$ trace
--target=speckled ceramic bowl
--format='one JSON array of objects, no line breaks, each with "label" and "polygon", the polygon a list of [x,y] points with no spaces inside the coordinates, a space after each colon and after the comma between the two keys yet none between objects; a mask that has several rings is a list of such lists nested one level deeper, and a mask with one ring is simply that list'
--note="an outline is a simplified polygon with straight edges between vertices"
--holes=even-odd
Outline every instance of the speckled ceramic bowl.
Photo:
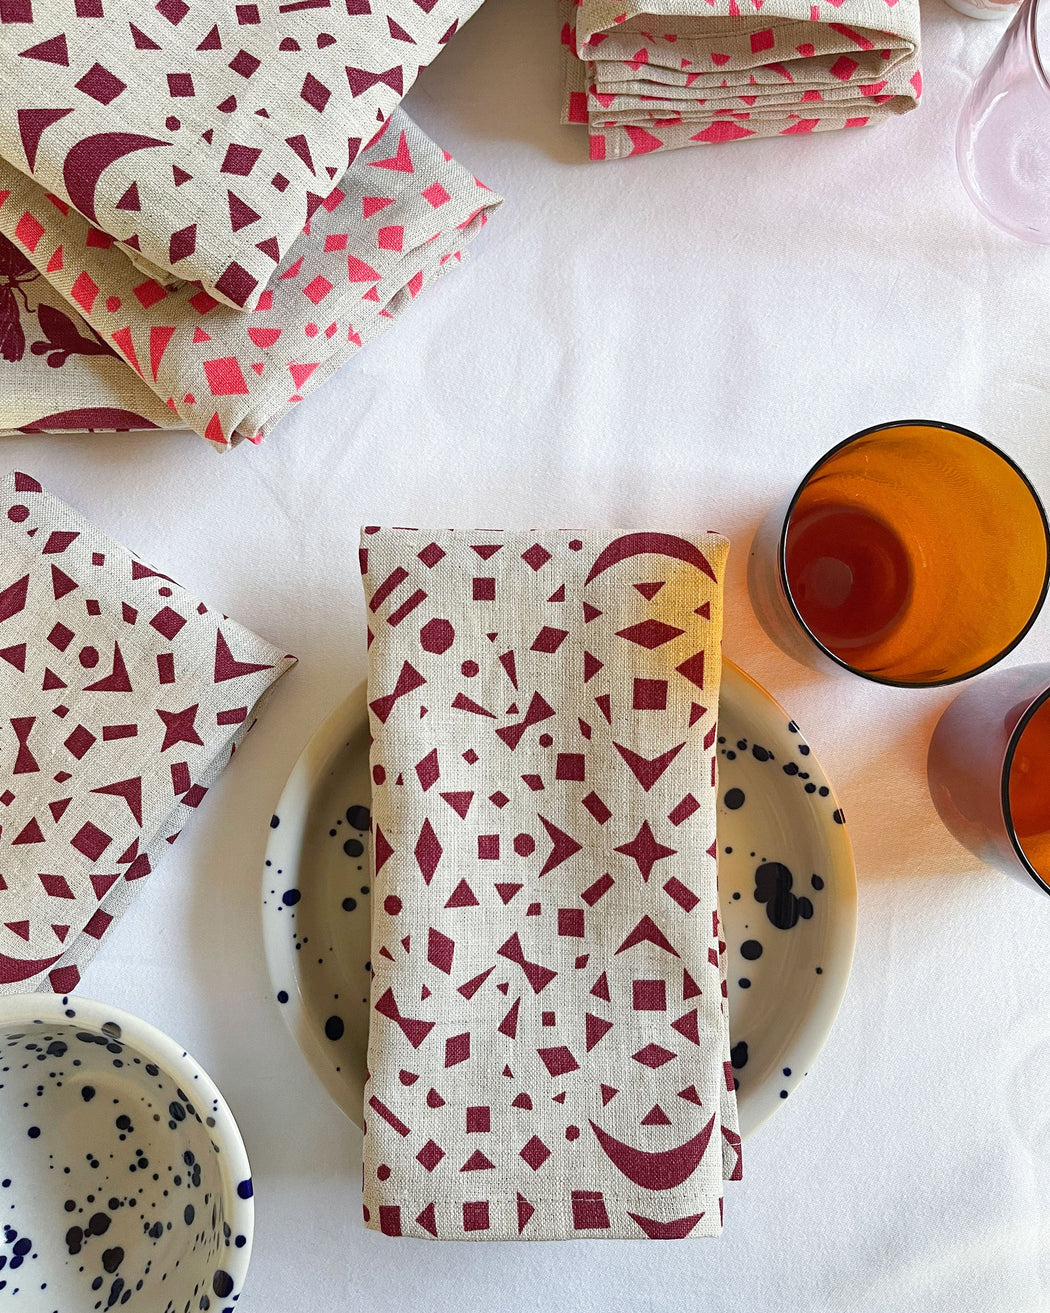
[{"label": "speckled ceramic bowl", "polygon": [[238,1300],[249,1261],[253,1226],[252,1188],[248,1161],[235,1121],[211,1079],[180,1046],[145,1022],[103,1004],[78,998],[35,995],[0,998],[0,1308],[16,1313],[87,1313],[128,1308],[129,1313],[230,1313]]}]

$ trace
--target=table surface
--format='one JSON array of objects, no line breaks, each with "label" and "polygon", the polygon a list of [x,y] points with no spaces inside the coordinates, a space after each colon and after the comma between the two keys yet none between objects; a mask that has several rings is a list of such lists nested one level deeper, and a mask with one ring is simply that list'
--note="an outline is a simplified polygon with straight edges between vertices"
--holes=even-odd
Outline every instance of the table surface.
[{"label": "table surface", "polygon": [[[756,521],[834,441],[879,421],[918,417],[955,421],[1002,445],[1050,499],[1048,375],[1050,252],[1002,236],[969,205],[954,170],[953,134],[960,103],[1003,28],[924,4],[925,96],[921,110],[879,128],[711,147],[592,166],[581,130],[558,126],[558,22],[547,0],[490,0],[414,89],[407,105],[427,130],[507,199],[464,265],[285,421],[265,445],[220,456],[188,434],[7,438],[4,466],[25,469],[189,589],[300,657],[244,749],[82,981],[82,992],[138,1013],[181,1040],[214,1076],[238,1117],[255,1173],[258,1223],[243,1313],[313,1313],[317,1310],[704,1310],[996,1310],[1043,1313],[1050,1304],[1050,972],[1046,971],[1050,907],[1037,892],[984,869],[942,830],[924,784],[925,743],[951,691],[907,692],[809,672],[774,649],[749,612],[743,569]],[[795,714],[829,773],[850,820],[859,874],[859,934],[852,980],[834,1031],[807,1081],[745,1149],[745,1181],[728,1189],[723,1239],[671,1245],[605,1241],[461,1246],[390,1240],[363,1229],[360,1201],[360,1134],[330,1102],[281,1021],[263,959],[259,890],[268,819],[296,756],[321,719],[365,673],[364,619],[355,543],[361,523],[719,528],[733,539],[725,649]],[[1050,616],[1042,618],[1009,661],[1050,659]]]}]

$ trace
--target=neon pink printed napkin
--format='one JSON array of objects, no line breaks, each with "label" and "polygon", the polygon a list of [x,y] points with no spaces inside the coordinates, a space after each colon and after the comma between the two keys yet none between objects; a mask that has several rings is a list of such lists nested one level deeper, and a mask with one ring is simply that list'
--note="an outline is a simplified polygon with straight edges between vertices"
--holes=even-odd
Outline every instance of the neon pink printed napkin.
[{"label": "neon pink printed napkin", "polygon": [[0,995],[47,988],[64,994],[76,987],[82,970],[204,797],[256,720],[262,701],[295,660],[203,604],[43,490],[32,476],[16,473],[0,479]]},{"label": "neon pink printed napkin", "polygon": [[[42,277],[36,285],[22,272],[20,292],[30,330],[47,328],[37,300],[41,283],[60,292],[86,346],[111,348],[125,367],[127,395],[121,408],[150,422],[142,425],[129,418],[115,427],[152,427],[165,412],[174,424],[193,428],[222,450],[244,439],[259,442],[283,413],[314,389],[367,342],[387,328],[426,286],[460,263],[462,253],[500,200],[428,138],[398,110],[316,211],[305,230],[279,264],[269,287],[253,297],[249,313],[222,304],[194,283],[168,287],[144,275],[108,237],[14,169],[0,170],[0,225],[18,256]],[[106,427],[99,423],[69,423],[70,414],[105,404],[95,393],[95,371],[67,372],[65,363],[40,379],[41,405],[29,424],[36,429]],[[147,411],[141,402],[144,389],[155,397]]]},{"label": "neon pink printed napkin", "polygon": [[375,885],[364,1176],[365,1222],[388,1235],[447,1239],[680,1238],[716,1235],[721,1231],[723,1180],[740,1176],[740,1145],[731,1072],[716,879],[715,752],[725,540],[712,534],[364,530],[361,558],[369,615]]},{"label": "neon pink printed napkin", "polygon": [[562,122],[587,125],[592,160],[613,159],[687,146],[870,125],[916,108],[921,96],[919,0],[682,0],[652,0],[626,5],[620,0],[558,0],[563,19],[565,96]]}]

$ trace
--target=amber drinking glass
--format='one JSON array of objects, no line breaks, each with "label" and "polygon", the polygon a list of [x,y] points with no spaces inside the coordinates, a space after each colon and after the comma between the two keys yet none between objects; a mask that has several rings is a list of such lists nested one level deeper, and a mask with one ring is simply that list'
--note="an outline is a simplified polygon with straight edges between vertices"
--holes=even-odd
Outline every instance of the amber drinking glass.
[{"label": "amber drinking glass", "polygon": [[936,726],[928,754],[928,777],[931,794],[942,820],[958,839],[981,859],[1050,893],[1050,662],[998,671],[972,685],[951,704]]},{"label": "amber drinking glass", "polygon": [[994,665],[1021,639],[1037,615],[1047,592],[1050,539],[1045,512],[1030,482],[1011,460],[981,437],[964,429],[927,421],[905,421],[865,430],[833,448],[809,472],[795,493],[765,519],[755,538],[749,560],[749,587],[756,614],[771,638],[789,654],[818,668],[841,668],[889,685],[920,687],[952,683]]}]

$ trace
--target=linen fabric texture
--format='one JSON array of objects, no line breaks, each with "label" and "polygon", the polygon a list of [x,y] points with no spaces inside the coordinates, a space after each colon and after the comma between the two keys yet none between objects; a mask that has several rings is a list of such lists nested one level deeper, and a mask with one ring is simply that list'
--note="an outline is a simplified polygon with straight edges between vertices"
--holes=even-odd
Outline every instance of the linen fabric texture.
[{"label": "linen fabric texture", "polygon": [[[434,144],[397,107],[416,76],[474,11],[480,0],[345,0],[341,4],[235,5],[222,12],[177,0],[130,5],[104,0],[10,0],[0,25],[0,229],[9,242],[0,253],[0,379],[24,362],[30,367],[0,409],[0,430],[191,427],[223,450],[246,438],[259,442],[281,414],[390,323],[422,289],[455,264],[499,200]],[[65,297],[65,307],[47,306],[46,280]],[[107,349],[134,374],[99,362]],[[38,406],[25,395],[34,382],[42,388]],[[28,358],[40,350],[53,376]],[[42,276],[35,287],[25,261]]]},{"label": "linen fabric texture", "polygon": [[0,995],[36,990],[72,991],[83,970],[253,726],[266,695],[296,660],[205,605],[43,490],[32,476],[14,472],[0,483]]},{"label": "linen fabric texture", "polygon": [[724,1179],[740,1177],[740,1144],[732,1075],[716,876],[715,751],[726,540],[714,534],[364,530],[361,561],[369,614],[369,709],[372,737],[374,860],[371,1017],[365,1097],[364,1198],[366,1225],[390,1235],[447,1239],[684,1238],[719,1234]]},{"label": "linen fabric texture", "polygon": [[564,77],[563,122],[587,125],[592,160],[615,159],[679,147],[871,125],[916,108],[921,97],[919,0],[674,0],[652,0],[625,6],[617,0],[560,0]]}]

